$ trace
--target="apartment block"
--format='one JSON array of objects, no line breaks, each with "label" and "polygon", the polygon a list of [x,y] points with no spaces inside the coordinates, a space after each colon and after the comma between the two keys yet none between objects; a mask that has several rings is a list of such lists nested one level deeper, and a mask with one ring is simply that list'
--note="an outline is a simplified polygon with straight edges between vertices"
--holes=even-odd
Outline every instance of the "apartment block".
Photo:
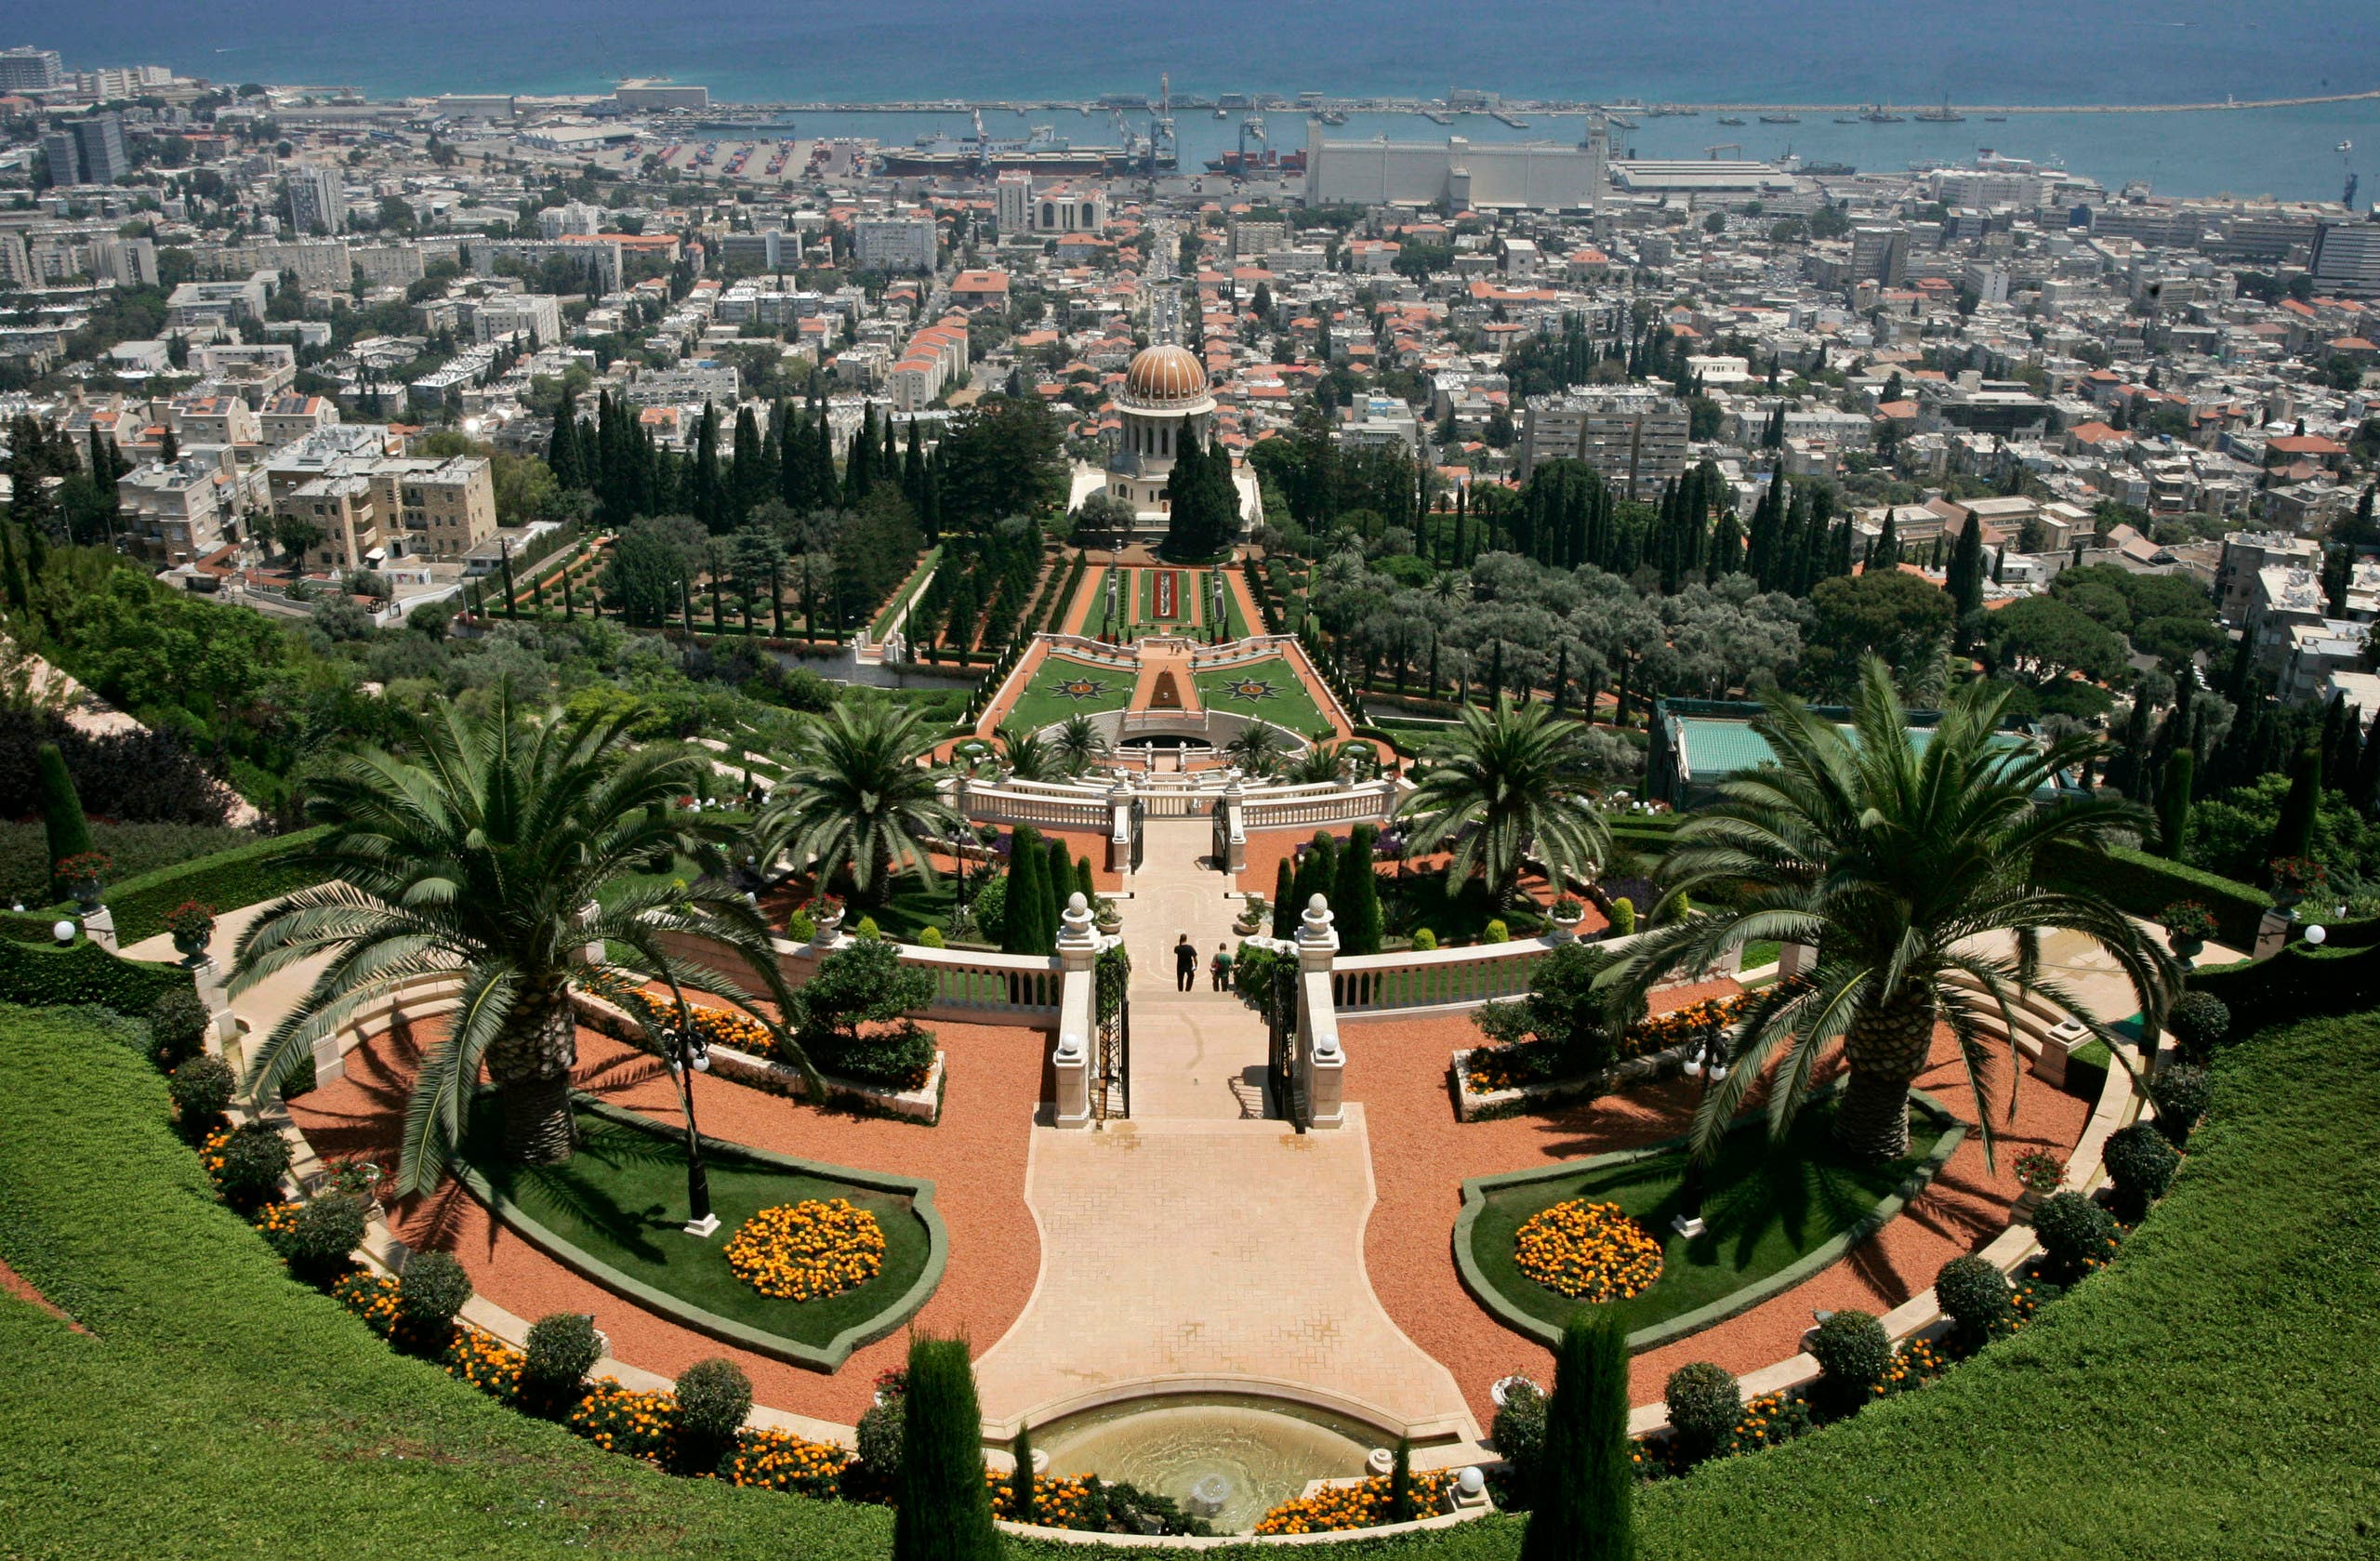
[{"label": "apartment block", "polygon": [[858,265],[864,270],[889,271],[932,271],[936,258],[935,225],[930,218],[861,218],[853,223],[853,245]]},{"label": "apartment block", "polygon": [[1661,483],[1681,475],[1687,463],[1689,412],[1686,403],[1662,391],[1639,387],[1601,391],[1570,391],[1531,399],[1527,406],[1522,444],[1521,476],[1526,479],[1540,462],[1561,458],[1577,458],[1595,467],[1625,497],[1641,498],[1657,493]]}]

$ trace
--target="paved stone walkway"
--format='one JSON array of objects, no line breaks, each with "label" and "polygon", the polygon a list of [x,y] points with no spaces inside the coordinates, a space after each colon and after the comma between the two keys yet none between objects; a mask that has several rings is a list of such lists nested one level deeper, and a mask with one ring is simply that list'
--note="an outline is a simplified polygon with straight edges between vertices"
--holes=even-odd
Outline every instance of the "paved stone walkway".
[{"label": "paved stone walkway", "polygon": [[[1042,1264],[1032,1298],[1013,1327],[977,1364],[985,1418],[996,1429],[1125,1382],[1282,1383],[1346,1401],[1351,1410],[1428,1437],[1480,1435],[1451,1371],[1420,1349],[1391,1319],[1373,1292],[1362,1252],[1375,1197],[1369,1141],[1360,1106],[1351,1106],[1345,1128],[1301,1134],[1266,1117],[1264,1027],[1232,993],[1212,991],[1207,965],[1218,943],[1236,948],[1228,880],[1211,866],[1209,820],[1148,820],[1144,870],[1130,877],[1126,936],[1133,957],[1131,1118],[1091,1132],[1034,1130],[1025,1198],[1042,1233]],[[1171,946],[1185,932],[1200,953],[1195,990],[1176,992]]]},{"label": "paved stone walkway", "polygon": [[1451,1371],[1413,1344],[1382,1310],[1366,1274],[1362,1246],[1375,1195],[1360,1106],[1350,1106],[1347,1128],[1299,1135],[1279,1122],[1136,1118],[1095,1132],[1035,1131],[1025,1196],[1043,1234],[1043,1266],[1024,1316],[976,1365],[985,1421],[997,1429],[1123,1382],[1285,1383],[1342,1399],[1368,1417],[1408,1426],[1419,1439],[1479,1435]]}]

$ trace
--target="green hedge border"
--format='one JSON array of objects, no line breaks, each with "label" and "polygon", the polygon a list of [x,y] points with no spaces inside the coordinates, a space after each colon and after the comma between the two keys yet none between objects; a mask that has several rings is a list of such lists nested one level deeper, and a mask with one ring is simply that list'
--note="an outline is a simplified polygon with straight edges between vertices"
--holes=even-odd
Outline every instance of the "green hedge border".
[{"label": "green hedge border", "polygon": [[[1911,1103],[1944,1128],[1932,1150],[1894,1192],[1887,1194],[1858,1222],[1783,1268],[1702,1306],[1631,1332],[1626,1343],[1632,1354],[1652,1349],[1724,1322],[1791,1289],[1828,1268],[1890,1222],[1936,1177],[1963,1140],[1967,1127],[1927,1092],[1911,1090]],[[1491,1192],[1538,1183],[1571,1178],[1595,1170],[1651,1158],[1686,1144],[1688,1137],[1681,1135],[1641,1147],[1464,1180],[1461,1187],[1462,1206],[1453,1228],[1454,1257],[1466,1290],[1501,1324],[1549,1348],[1560,1342],[1561,1329],[1517,1307],[1481,1273],[1472,1250],[1474,1228]],[[1756,1131],[1763,1119],[1747,1118],[1729,1131]]]},{"label": "green hedge border", "polygon": [[69,946],[0,938],[0,1001],[35,1007],[97,1004],[133,1017],[145,1017],[158,999],[169,991],[193,987],[193,972],[179,964],[127,959],[82,936]]},{"label": "green hedge border", "polygon": [[326,872],[295,858],[330,832],[330,826],[317,826],[124,880],[103,897],[115,920],[118,940],[129,945],[166,931],[165,916],[186,900],[212,905],[218,913],[262,903],[324,880]]},{"label": "green hedge border", "polygon": [[[629,1277],[563,1237],[496,1193],[485,1176],[469,1162],[457,1162],[456,1175],[469,1192],[496,1217],[551,1257],[588,1278],[670,1320],[724,1342],[826,1374],[838,1369],[855,1349],[885,1338],[911,1321],[937,1290],[947,1264],[947,1232],[934,1203],[933,1181],[810,1161],[703,1135],[706,1151],[793,1173],[845,1182],[857,1186],[910,1197],[913,1211],[928,1229],[929,1248],[923,1267],[908,1290],[872,1317],[840,1331],[825,1346],[807,1345],[722,1316]],[[574,1091],[575,1103],[602,1118],[657,1137],[679,1138],[676,1130]]]},{"label": "green hedge border", "polygon": [[2044,879],[2054,885],[2069,885],[2106,896],[2129,914],[2152,920],[2176,901],[2196,900],[2207,906],[2216,918],[2219,940],[2234,947],[2253,948],[2262,917],[2274,905],[2269,894],[2253,886],[2136,850],[2110,846],[2103,853],[2067,844],[2055,844],[2042,852],[2038,864]]}]

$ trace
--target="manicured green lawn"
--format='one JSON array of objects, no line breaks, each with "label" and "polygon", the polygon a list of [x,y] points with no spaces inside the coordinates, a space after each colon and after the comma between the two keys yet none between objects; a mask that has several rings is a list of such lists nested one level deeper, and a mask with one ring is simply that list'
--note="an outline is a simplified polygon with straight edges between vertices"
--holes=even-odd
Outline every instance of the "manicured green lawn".
[{"label": "manicured green lawn", "polygon": [[165,1083],[146,1062],[69,1011],[0,1010],[0,1260],[89,1330],[84,1333],[0,1290],[0,1554],[54,1561],[173,1555],[178,1561],[368,1554],[379,1561],[450,1561],[458,1556],[804,1557],[806,1561],[873,1561],[889,1554],[891,1513],[669,1477],[501,1406],[432,1365],[395,1353],[331,1299],[293,1282],[262,1240],[214,1198],[192,1154],[169,1131]]},{"label": "manicured green lawn", "polygon": [[[1288,658],[1268,656],[1232,667],[1201,670],[1193,675],[1200,702],[1206,708],[1258,717],[1305,737],[1329,724]],[[1257,685],[1263,686],[1263,695],[1251,698],[1242,690],[1251,690]]]},{"label": "manicured green lawn", "polygon": [[1802,1112],[1782,1145],[1769,1143],[1765,1118],[1738,1128],[1726,1141],[1710,1171],[1702,1210],[1707,1231],[1689,1240],[1672,1230],[1686,1158],[1682,1149],[1577,1175],[1491,1191],[1472,1232],[1473,1258],[1488,1282],[1527,1314],[1558,1327],[1579,1303],[1526,1277],[1513,1262],[1515,1234],[1525,1222],[1554,1204],[1576,1198],[1612,1203],[1663,1241],[1663,1271],[1649,1290],[1613,1305],[1632,1332],[1706,1306],[1780,1270],[1871,1214],[1879,1199],[1893,1192],[1932,1147],[1943,1130],[1928,1114],[1912,1112],[1911,1157],[1883,1168],[1853,1165],[1833,1145],[1831,1102]]},{"label": "manicured green lawn", "polygon": [[871,634],[880,637],[886,632],[895,614],[922,589],[930,574],[938,564],[943,549],[937,546],[925,553],[917,566],[890,598],[871,623]]},{"label": "manicured green lawn", "polygon": [[[557,1166],[525,1167],[500,1153],[500,1106],[492,1095],[481,1095],[473,1104],[466,1153],[500,1196],[547,1228],[628,1277],[728,1319],[807,1345],[823,1346],[843,1330],[878,1315],[903,1298],[926,1264],[929,1231],[907,1199],[826,1176],[792,1174],[781,1168],[716,1150],[707,1158],[710,1197],[721,1228],[707,1241],[686,1236],[687,1181],[682,1136],[647,1131],[582,1108],[578,1113],[579,1152]],[[765,1297],[736,1277],[722,1253],[728,1239],[742,1224],[763,1208],[840,1197],[875,1215],[887,1241],[882,1269],[875,1278],[840,1295],[804,1303]]]},{"label": "manicured green lawn", "polygon": [[[1031,731],[1057,724],[1077,714],[1095,714],[1128,707],[1137,680],[1130,668],[1101,665],[1055,655],[1044,657],[1007,719]],[[1089,692],[1081,698],[1062,692],[1063,684],[1081,683]]]},{"label": "manicured green lawn", "polygon": [[1238,590],[1226,579],[1223,595],[1225,616],[1226,638],[1235,640],[1251,637],[1253,632],[1242,608]]}]

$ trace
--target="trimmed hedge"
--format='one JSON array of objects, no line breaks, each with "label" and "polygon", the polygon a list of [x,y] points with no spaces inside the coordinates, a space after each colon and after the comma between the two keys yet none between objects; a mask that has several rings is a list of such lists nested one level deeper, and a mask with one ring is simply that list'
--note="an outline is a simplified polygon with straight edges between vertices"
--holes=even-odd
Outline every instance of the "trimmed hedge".
[{"label": "trimmed hedge", "polygon": [[178,905],[192,900],[212,906],[218,914],[258,904],[324,880],[321,870],[290,858],[327,834],[329,826],[318,826],[126,880],[109,888],[102,897],[114,917],[119,942],[129,945],[166,931],[165,917]]},{"label": "trimmed hedge", "polygon": [[43,1007],[96,1004],[127,1015],[145,1016],[159,998],[168,991],[192,987],[192,972],[178,965],[126,959],[86,939],[80,938],[69,946],[0,939],[0,1002]]},{"label": "trimmed hedge", "polygon": [[2045,877],[2055,884],[2100,893],[2131,915],[2152,919],[2176,901],[2194,900],[2208,906],[2217,919],[2217,941],[2237,948],[2253,948],[2261,917],[2272,906],[2271,895],[2253,886],[2133,849],[2111,848],[2102,855],[2070,844],[2056,844],[2042,853],[2041,863]]},{"label": "trimmed hedge", "polygon": [[2294,941],[2270,959],[2191,971],[2188,989],[2215,996],[2231,1011],[2234,1025],[2280,1023],[2305,1017],[2338,1015],[2380,1006],[2380,946],[2320,949]]}]

